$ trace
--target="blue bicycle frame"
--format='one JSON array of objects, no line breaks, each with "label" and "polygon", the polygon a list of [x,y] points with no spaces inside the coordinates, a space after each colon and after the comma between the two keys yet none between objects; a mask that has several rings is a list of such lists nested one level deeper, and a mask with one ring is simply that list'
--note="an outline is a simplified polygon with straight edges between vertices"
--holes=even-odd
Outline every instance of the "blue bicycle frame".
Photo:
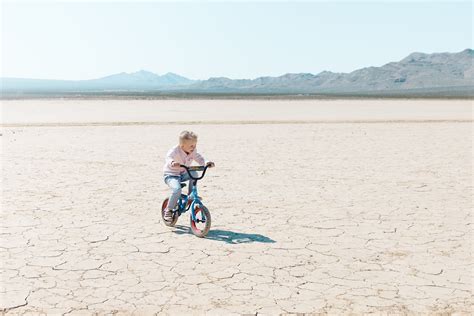
[{"label": "blue bicycle frame", "polygon": [[[189,195],[181,194],[181,195],[178,201],[179,208],[178,211],[180,215],[186,212],[191,208],[191,217],[194,222],[197,221],[196,215],[194,211],[196,205],[199,206],[204,206],[198,196],[197,189],[197,181],[203,178],[208,167],[209,166],[201,167],[196,167],[193,169],[199,170],[203,170],[203,174],[198,178],[194,178],[191,174],[189,170],[194,167],[188,167],[182,164],[181,167],[184,167],[188,173],[191,179],[194,183],[191,193]],[[203,217],[202,223],[206,220],[204,213],[201,213]],[[193,202],[187,206],[188,202],[191,197]]]}]

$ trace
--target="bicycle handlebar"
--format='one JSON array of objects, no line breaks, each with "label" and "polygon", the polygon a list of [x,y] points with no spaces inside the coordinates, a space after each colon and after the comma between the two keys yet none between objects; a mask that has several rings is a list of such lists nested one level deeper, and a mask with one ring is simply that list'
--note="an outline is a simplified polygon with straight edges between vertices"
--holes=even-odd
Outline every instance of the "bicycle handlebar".
[{"label": "bicycle handlebar", "polygon": [[[191,179],[196,180],[201,180],[204,176],[209,165],[203,166],[188,166],[180,164],[180,168],[181,167],[185,168],[187,172]],[[200,177],[197,178],[193,177],[190,171],[203,171],[203,172]]]}]

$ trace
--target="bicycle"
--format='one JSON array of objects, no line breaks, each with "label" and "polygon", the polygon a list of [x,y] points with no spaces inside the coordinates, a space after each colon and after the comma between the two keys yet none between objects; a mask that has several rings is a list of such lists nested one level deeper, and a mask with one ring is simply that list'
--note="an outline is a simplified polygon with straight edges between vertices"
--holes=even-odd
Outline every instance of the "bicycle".
[{"label": "bicycle", "polygon": [[[194,185],[190,195],[181,194],[177,202],[177,208],[173,212],[171,221],[164,220],[164,213],[168,206],[169,197],[164,200],[162,204],[162,218],[166,226],[173,227],[176,223],[180,215],[191,209],[190,222],[191,229],[194,235],[201,238],[206,236],[210,229],[211,225],[211,216],[209,211],[201,201],[201,197],[198,196],[197,189],[197,181],[202,179],[205,175],[206,171],[209,166],[189,166],[181,165],[179,166],[185,168]],[[192,176],[191,171],[202,171],[201,176],[196,178]],[[181,188],[185,187],[187,183],[181,183]]]}]

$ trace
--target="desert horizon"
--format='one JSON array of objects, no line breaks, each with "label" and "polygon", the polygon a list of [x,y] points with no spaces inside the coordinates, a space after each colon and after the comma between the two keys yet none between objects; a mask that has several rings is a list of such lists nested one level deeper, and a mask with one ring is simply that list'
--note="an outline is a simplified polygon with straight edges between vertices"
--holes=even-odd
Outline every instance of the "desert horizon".
[{"label": "desert horizon", "polygon": [[429,53],[413,52],[398,61],[391,61],[379,67],[372,66],[346,72],[319,71],[316,75],[308,72],[288,73],[278,76],[260,76],[253,79],[231,79],[225,76],[213,76],[205,80],[193,80],[171,72],[161,75],[143,69],[132,73],[121,72],[94,79],[80,80],[54,80],[0,77],[0,94],[7,98],[14,98],[24,96],[51,96],[62,97],[96,95],[129,95],[157,97],[176,94],[191,98],[198,94],[218,95],[227,94],[241,96],[256,94],[294,94],[319,94],[329,96],[363,96],[402,97],[406,96],[417,97],[474,97],[473,78],[474,71],[473,64],[474,52],[470,47],[454,53],[442,52]]}]

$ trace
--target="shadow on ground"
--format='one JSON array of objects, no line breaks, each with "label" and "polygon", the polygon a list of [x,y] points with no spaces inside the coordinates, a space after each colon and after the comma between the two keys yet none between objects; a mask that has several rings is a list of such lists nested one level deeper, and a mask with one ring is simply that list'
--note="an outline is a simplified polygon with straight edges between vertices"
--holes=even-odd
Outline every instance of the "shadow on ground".
[{"label": "shadow on ground", "polygon": [[[252,243],[252,242],[271,243],[275,243],[275,240],[265,236],[258,234],[253,234],[241,233],[223,230],[215,229],[216,230],[211,229],[208,234],[205,238],[211,240],[223,241],[229,244]],[[189,227],[181,225],[176,225],[175,228],[174,233],[179,234],[193,234]]]}]

